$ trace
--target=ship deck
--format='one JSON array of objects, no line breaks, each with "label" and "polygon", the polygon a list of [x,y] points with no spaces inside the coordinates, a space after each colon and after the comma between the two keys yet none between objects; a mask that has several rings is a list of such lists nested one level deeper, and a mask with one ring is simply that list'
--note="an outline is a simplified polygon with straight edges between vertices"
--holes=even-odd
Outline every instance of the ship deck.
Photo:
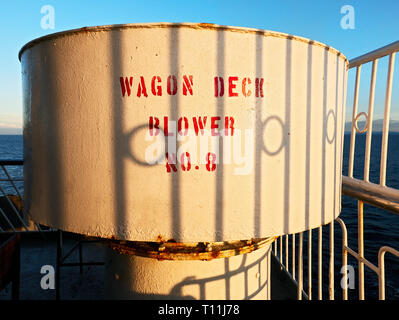
[{"label": "ship deck", "polygon": [[[52,289],[42,290],[40,283],[44,274],[39,273],[43,265],[50,265],[56,268],[57,256],[57,232],[45,232],[45,239],[41,233],[22,233],[20,251],[21,249],[20,291],[19,298],[22,300],[56,300],[56,290]],[[62,267],[60,274],[60,300],[101,300],[105,298],[104,275],[104,265],[90,265],[84,266],[81,274],[79,266],[68,266]],[[295,300],[297,293],[297,286],[272,253],[271,266],[271,288],[272,300]],[[106,247],[100,242],[88,242],[83,244],[83,262],[100,261],[104,261]],[[73,234],[64,233],[63,238],[63,252],[67,252],[74,247],[77,241],[77,236]],[[7,300],[11,299],[11,284],[0,292],[0,300]],[[78,250],[74,250],[65,262],[69,262],[74,263],[79,261],[79,254]]]}]

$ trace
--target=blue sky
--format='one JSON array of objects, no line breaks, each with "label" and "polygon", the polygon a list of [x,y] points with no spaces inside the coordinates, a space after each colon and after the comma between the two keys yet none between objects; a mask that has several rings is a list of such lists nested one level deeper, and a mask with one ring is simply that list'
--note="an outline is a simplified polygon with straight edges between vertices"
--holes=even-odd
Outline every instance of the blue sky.
[{"label": "blue sky", "polygon": [[[353,58],[380,47],[399,40],[399,0],[325,0],[321,1],[301,0],[274,1],[269,0],[249,1],[222,0],[180,1],[175,0],[161,1],[139,1],[63,0],[13,0],[1,1],[0,37],[1,41],[0,60],[0,127],[19,128],[22,123],[22,96],[20,66],[17,56],[20,49],[25,43],[33,39],[47,34],[80,27],[110,24],[152,22],[203,22],[264,29],[284,32],[309,38],[325,43],[339,50],[349,59]],[[375,118],[381,118],[384,105],[387,61],[385,57],[379,62],[377,78],[375,109]],[[366,65],[363,69],[360,91],[361,98],[359,104],[360,111],[367,110],[370,71],[371,67]],[[396,64],[392,101],[392,114],[394,119],[399,119],[399,63]],[[41,8],[45,5],[51,5],[55,11],[55,28],[43,30],[41,26],[42,13]],[[341,29],[341,20],[344,15],[340,12],[343,5],[353,5],[355,21],[353,29]],[[348,114],[351,109],[354,72],[350,72],[348,82],[349,88],[347,102]]]}]

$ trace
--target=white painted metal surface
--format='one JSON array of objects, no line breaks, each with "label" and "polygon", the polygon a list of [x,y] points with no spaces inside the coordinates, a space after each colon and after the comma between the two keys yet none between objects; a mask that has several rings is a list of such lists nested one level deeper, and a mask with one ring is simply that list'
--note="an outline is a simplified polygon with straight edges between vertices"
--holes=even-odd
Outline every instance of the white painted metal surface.
[{"label": "white painted metal surface", "polygon": [[[24,102],[25,186],[26,207],[37,222],[64,230],[96,236],[143,241],[155,241],[160,237],[181,242],[249,239],[301,232],[331,222],[339,215],[341,204],[340,198],[343,121],[347,67],[347,59],[336,50],[317,42],[302,38],[269,31],[201,24],[169,24],[161,23],[106,26],[74,30],[47,36],[28,43],[21,51]],[[202,138],[201,119],[208,142],[219,142],[219,148],[197,142]],[[159,139],[166,124],[172,137],[167,144]],[[173,121],[182,131],[172,133]],[[173,153],[177,153],[175,166],[170,165]]]},{"label": "white painted metal surface", "polygon": [[270,271],[270,259],[271,245],[267,245],[251,253],[233,256],[227,259],[214,259],[210,261],[192,260],[171,260],[159,261],[154,259],[132,255],[124,255],[112,250],[107,251],[105,269],[105,290],[107,299],[164,299],[239,300],[246,299],[269,300],[271,296]]}]

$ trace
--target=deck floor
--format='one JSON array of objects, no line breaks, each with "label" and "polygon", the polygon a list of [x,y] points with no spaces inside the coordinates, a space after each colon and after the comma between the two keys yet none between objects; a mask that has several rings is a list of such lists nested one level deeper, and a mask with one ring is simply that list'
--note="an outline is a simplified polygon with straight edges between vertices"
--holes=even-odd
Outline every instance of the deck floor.
[{"label": "deck floor", "polygon": [[[52,235],[46,240],[37,237],[21,240],[21,262],[20,285],[20,300],[54,300],[56,297],[56,290],[52,289],[45,290],[41,288],[40,282],[44,274],[39,273],[44,265],[52,265],[56,271],[56,264],[57,242]],[[61,268],[60,276],[60,299],[75,300],[92,300],[104,298],[104,266],[84,266],[82,274],[80,274],[79,267],[66,266]],[[83,243],[83,262],[96,261],[104,261],[104,246],[98,243]],[[65,254],[77,241],[63,237],[63,250]],[[5,289],[0,292],[0,300],[7,300],[11,298],[11,284]],[[65,262],[78,262],[78,250],[75,250]]]},{"label": "deck floor", "polygon": [[[45,290],[41,288],[40,282],[44,274],[39,273],[44,265],[52,265],[56,271],[56,262],[57,244],[54,233],[45,240],[40,237],[28,238],[21,239],[21,263],[20,286],[20,300],[56,300],[56,290],[52,289]],[[60,300],[100,300],[104,299],[104,266],[84,266],[82,275],[78,267],[65,266],[61,268],[60,276]],[[296,289],[279,267],[278,261],[272,258],[272,264],[271,268],[272,274],[272,299],[281,300],[296,298]],[[98,261],[104,261],[106,249],[103,244],[95,242],[96,243],[83,243],[83,262]],[[63,241],[63,252],[64,254],[76,244],[76,240],[64,236]],[[11,284],[5,289],[0,292],[0,300],[7,300],[11,299]],[[75,250],[68,258],[65,262],[78,262],[78,250]]]}]

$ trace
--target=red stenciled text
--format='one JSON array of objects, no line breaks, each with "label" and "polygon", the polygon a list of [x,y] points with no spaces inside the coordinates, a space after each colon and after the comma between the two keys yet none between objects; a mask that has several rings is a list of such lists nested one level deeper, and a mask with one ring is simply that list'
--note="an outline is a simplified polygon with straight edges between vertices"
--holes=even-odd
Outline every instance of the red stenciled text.
[{"label": "red stenciled text", "polygon": [[[180,117],[177,121],[177,130],[170,130],[170,122],[168,116],[164,116],[162,124],[161,125],[161,121],[158,117],[152,116],[149,119],[148,127],[150,136],[156,136],[159,134],[159,130],[163,130],[164,136],[172,136],[176,133],[172,132],[175,131],[181,136],[186,136],[191,128],[194,131],[196,136],[204,135],[205,129],[210,129],[211,136],[218,136],[222,135],[229,136],[234,136],[234,118],[230,116],[226,116],[223,118],[219,116],[214,116],[210,117],[206,116],[201,116],[189,118],[190,117]],[[223,128],[225,130],[219,130]]]},{"label": "red stenciled text", "polygon": [[[172,153],[170,156],[167,152],[165,156],[166,164],[166,169],[168,173],[175,172],[177,172],[179,167],[178,163],[176,158],[177,158],[175,153]],[[185,152],[181,154],[180,159],[180,167],[182,171],[188,171],[192,168],[191,161],[190,153],[189,152]],[[205,166],[206,170],[210,172],[215,171],[216,167],[216,154],[210,152],[206,154],[206,164]],[[194,168],[194,169],[199,170],[200,168],[197,164]]]},{"label": "red stenciled text", "polygon": [[263,84],[264,86],[264,78],[256,78],[252,80],[248,77],[240,78],[236,76],[230,76],[225,78],[221,77],[214,77],[214,97],[221,97],[225,96],[230,97],[236,97],[240,96],[249,97],[254,94],[256,98],[257,97],[264,98]]},{"label": "red stenciled text", "polygon": [[160,76],[154,75],[150,80],[146,79],[142,76],[138,76],[120,77],[120,81],[121,91],[123,97],[129,97],[132,95],[139,97],[148,97],[149,95],[156,96],[161,96],[166,94],[172,96],[177,94],[179,89],[184,96],[193,95],[193,88],[194,84],[192,75],[183,75],[180,83],[175,75],[169,75],[166,79],[162,80]]}]

